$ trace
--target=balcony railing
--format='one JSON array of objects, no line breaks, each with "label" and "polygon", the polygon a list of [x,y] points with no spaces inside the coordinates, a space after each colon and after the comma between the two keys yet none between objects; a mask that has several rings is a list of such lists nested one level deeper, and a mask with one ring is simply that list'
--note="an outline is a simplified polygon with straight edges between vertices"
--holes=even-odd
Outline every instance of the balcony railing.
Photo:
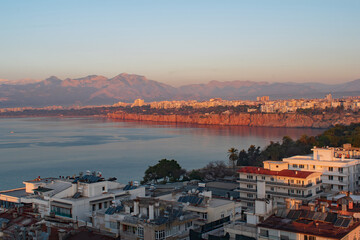
[{"label": "balcony railing", "polygon": [[238,187],[237,189],[241,191],[256,192],[257,192],[257,189],[251,188],[242,188]]},{"label": "balcony railing", "polygon": [[255,179],[251,179],[241,178],[237,178],[238,181],[243,182],[257,182],[257,180]]},{"label": "balcony railing", "polygon": [[302,195],[303,194],[287,193],[278,192],[270,191],[266,191],[266,194],[270,194],[275,195],[294,197],[301,198],[307,198],[312,196],[312,194]]},{"label": "balcony railing", "polygon": [[240,200],[249,201],[254,201],[257,199],[253,198],[243,197],[239,197]]},{"label": "balcony railing", "polygon": [[306,185],[302,184],[296,184],[290,183],[280,182],[266,181],[266,184],[271,185],[287,186],[294,187],[303,188],[307,188],[313,186],[313,183],[310,183]]},{"label": "balcony railing", "polygon": [[54,212],[54,213],[56,216],[60,216],[65,217],[72,218],[72,214],[67,214],[58,212]]}]

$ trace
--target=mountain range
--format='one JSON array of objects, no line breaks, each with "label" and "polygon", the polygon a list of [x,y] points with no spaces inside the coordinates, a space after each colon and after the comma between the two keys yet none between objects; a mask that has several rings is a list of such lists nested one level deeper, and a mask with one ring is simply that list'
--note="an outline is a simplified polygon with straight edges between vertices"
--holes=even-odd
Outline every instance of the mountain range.
[{"label": "mountain range", "polygon": [[107,78],[103,76],[95,75],[74,79],[67,78],[63,80],[53,76],[41,81],[37,80],[32,81],[28,79],[14,82],[6,80],[0,79],[0,107],[23,107],[27,106],[38,107],[57,105],[69,106],[72,105],[94,105],[113,104],[120,101],[125,102],[132,102],[136,99],[140,98],[145,100],[145,102],[169,100],[207,100],[211,98],[220,98],[230,100],[240,99],[243,100],[254,100],[258,96],[270,96],[270,99],[309,98],[322,98],[329,93],[333,94],[333,97],[354,96],[360,95],[360,79],[340,84],[306,83],[295,83],[291,82],[281,83],[260,82],[248,81],[211,81],[205,84],[193,84],[175,87],[149,79],[140,75],[122,73],[112,78]]}]

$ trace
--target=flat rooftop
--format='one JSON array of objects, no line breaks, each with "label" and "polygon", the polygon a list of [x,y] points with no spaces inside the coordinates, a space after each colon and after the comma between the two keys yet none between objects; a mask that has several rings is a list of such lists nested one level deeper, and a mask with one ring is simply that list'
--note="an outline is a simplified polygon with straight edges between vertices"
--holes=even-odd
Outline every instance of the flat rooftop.
[{"label": "flat rooftop", "polygon": [[25,188],[18,188],[20,189],[16,189],[3,191],[0,192],[0,195],[4,195],[12,197],[14,197],[18,198],[27,196],[27,194]]}]

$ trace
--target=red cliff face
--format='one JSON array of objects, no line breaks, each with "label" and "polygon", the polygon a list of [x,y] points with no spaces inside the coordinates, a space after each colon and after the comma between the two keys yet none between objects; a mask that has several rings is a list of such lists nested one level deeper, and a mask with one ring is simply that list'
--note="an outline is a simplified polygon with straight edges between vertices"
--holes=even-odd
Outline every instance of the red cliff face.
[{"label": "red cliff face", "polygon": [[116,119],[127,120],[160,122],[181,123],[215,125],[253,126],[274,127],[300,127],[323,128],[327,128],[339,124],[348,125],[352,123],[360,123],[360,117],[357,115],[347,115],[345,116],[337,114],[317,115],[311,116],[296,114],[271,114],[251,113],[229,114],[202,114],[180,115],[160,115],[152,114],[154,115],[140,114],[131,114],[123,112],[109,113],[108,117]]}]

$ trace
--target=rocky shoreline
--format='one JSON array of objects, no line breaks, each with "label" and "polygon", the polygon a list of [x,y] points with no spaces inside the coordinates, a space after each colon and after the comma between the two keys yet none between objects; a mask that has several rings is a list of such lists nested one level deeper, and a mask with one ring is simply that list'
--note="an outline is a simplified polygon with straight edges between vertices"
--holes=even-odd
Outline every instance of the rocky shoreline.
[{"label": "rocky shoreline", "polygon": [[206,125],[216,125],[239,126],[268,127],[279,127],[310,128],[328,128],[338,124],[349,125],[352,123],[360,123],[360,116],[357,114],[348,114],[344,115],[336,113],[313,115],[312,116],[293,113],[284,113],[272,114],[257,113],[219,114],[192,114],[186,115],[172,114],[168,115],[148,114],[137,114],[122,112],[116,112],[107,114],[109,118],[122,120],[145,121],[159,122],[176,123],[201,124]]}]

